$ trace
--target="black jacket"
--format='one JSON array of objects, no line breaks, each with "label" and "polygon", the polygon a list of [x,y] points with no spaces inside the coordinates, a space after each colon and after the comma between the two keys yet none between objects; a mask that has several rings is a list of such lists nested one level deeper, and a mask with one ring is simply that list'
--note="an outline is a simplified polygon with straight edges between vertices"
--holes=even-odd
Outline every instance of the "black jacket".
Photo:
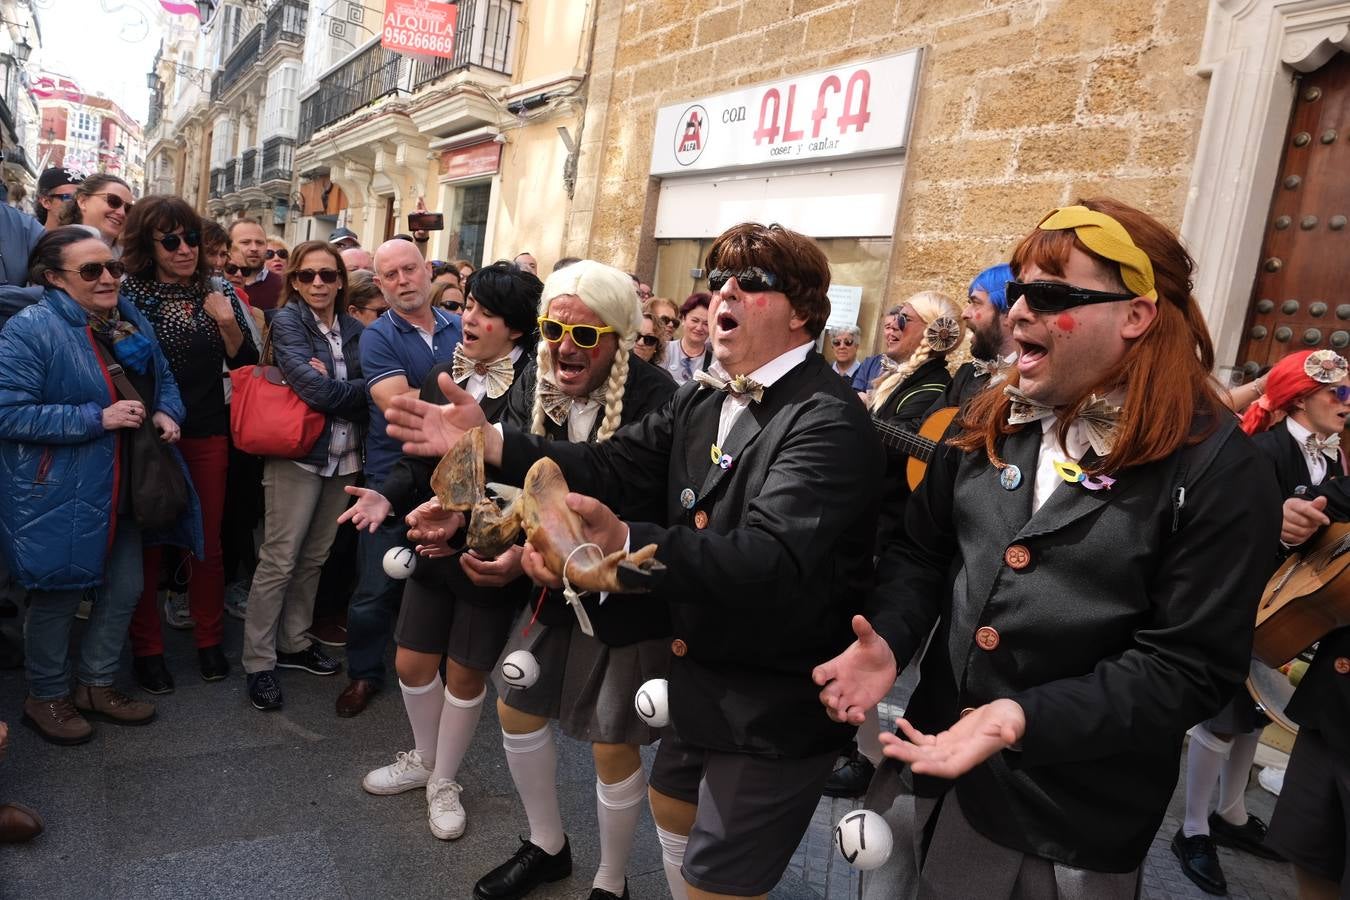
[{"label": "black jacket", "polygon": [[[725,470],[710,458],[725,395],[692,382],[680,387],[669,404],[598,445],[547,443],[508,429],[503,462],[507,471],[521,472],[542,453],[558,461],[574,490],[596,496],[615,510],[655,505],[662,508],[661,526],[628,519],[633,548],[653,543],[666,570],[650,595],[624,598],[634,603],[669,602],[676,640],[669,681],[672,724],[680,738],[702,748],[772,757],[806,757],[845,747],[854,729],[828,720],[810,676],[812,667],[842,651],[852,640],[850,617],[859,610],[869,585],[882,453],[863,406],[849,385],[814,353],[765,391],[763,400],[743,411],[720,449],[733,460]],[[680,501],[686,489],[696,494],[692,509]]]},{"label": "black jacket", "polygon": [[[324,429],[308,456],[298,461],[322,467],[326,465],[332,432],[332,421],[335,417],[354,423],[363,433],[368,419],[365,383],[360,362],[359,345],[364,326],[352,317],[339,312],[336,320],[342,336],[342,354],[348,379],[340,381],[335,378],[336,371],[330,342],[320,331],[316,317],[299,298],[276,311],[270,326],[270,336],[275,362],[294,392],[311,408],[325,415]],[[318,358],[326,367],[327,375],[321,375],[308,364],[311,358]]]},{"label": "black jacket", "polygon": [[[941,398],[951,379],[944,359],[932,358],[923,363],[892,392],[887,401],[874,415],[877,419],[911,432],[917,432],[936,398]],[[908,455],[892,447],[885,447],[886,458],[885,469],[881,484],[881,503],[875,547],[876,553],[902,530],[905,506],[911,494],[907,478]]]},{"label": "black jacket", "polygon": [[[956,796],[973,828],[1003,846],[1095,871],[1128,872],[1141,865],[1173,793],[1184,731],[1219,710],[1247,675],[1256,605],[1270,569],[1268,551],[1278,540],[1280,498],[1252,443],[1227,422],[1210,463],[1200,466],[1195,449],[1118,473],[1110,491],[1061,483],[1033,515],[1032,498],[1041,428],[1026,426],[1003,440],[1002,457],[1024,473],[1019,488],[1006,491],[985,455],[943,448],[910,503],[903,537],[888,546],[878,566],[876,591],[869,605],[873,623],[903,667],[938,626],[906,715],[921,732],[937,733],[953,725],[964,709],[1011,697],[1025,712],[1026,730],[1019,752],[1003,751],[955,781]],[[916,792],[934,797],[952,787],[951,781],[915,776]],[[1184,487],[1184,505],[1176,509],[1177,487]]]}]

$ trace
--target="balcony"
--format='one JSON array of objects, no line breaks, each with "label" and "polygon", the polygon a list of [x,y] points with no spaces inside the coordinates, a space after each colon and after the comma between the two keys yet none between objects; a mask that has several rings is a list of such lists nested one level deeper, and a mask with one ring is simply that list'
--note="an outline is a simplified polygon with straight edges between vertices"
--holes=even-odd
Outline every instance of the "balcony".
[{"label": "balcony", "polygon": [[223,175],[221,187],[222,196],[229,195],[235,193],[238,188],[238,183],[237,179],[238,171],[238,158],[226,161],[223,171]]},{"label": "balcony", "polygon": [[360,52],[323,78],[318,91],[301,101],[298,142],[307,143],[315,132],[349,115],[383,97],[409,88],[403,56],[385,49],[377,42]]},{"label": "balcony", "polygon": [[260,186],[266,187],[270,182],[284,182],[288,192],[293,170],[294,140],[284,137],[273,137],[264,142],[262,151],[261,170],[259,178]]},{"label": "balcony", "polygon": [[218,77],[213,79],[211,95],[213,101],[217,100],[227,92],[252,68],[258,57],[262,39],[263,23],[259,23],[244,37],[229,55]]},{"label": "balcony", "polygon": [[[224,186],[225,174],[225,168],[213,168],[210,173],[210,184],[209,199],[217,200],[221,198],[225,192]],[[232,165],[226,164],[232,171]]]},{"label": "balcony", "polygon": [[414,90],[456,70],[474,66],[509,75],[511,71],[510,53],[520,6],[519,0],[460,0],[453,57],[418,60],[414,66],[413,83]]},{"label": "balcony", "polygon": [[305,145],[319,131],[386,96],[399,93],[409,93],[454,71],[475,67],[509,75],[520,0],[460,0],[453,57],[416,61],[384,49],[379,43],[373,43],[321,78],[319,90],[301,101],[298,142]]},{"label": "balcony", "polygon": [[259,53],[264,56],[279,42],[287,42],[299,47],[303,46],[307,19],[307,3],[303,0],[281,0],[268,11],[263,26]]},{"label": "balcony", "polygon": [[251,148],[242,154],[239,164],[239,179],[238,186],[240,190],[255,187],[258,182],[258,173],[257,162],[258,152],[256,148]]}]

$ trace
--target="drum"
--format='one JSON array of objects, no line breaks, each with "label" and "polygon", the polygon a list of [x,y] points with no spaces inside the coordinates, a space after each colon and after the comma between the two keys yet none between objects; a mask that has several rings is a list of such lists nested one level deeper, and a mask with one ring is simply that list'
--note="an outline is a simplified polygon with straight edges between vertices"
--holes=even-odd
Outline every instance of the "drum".
[{"label": "drum", "polygon": [[[1285,709],[1296,688],[1296,681],[1306,669],[1305,653],[1280,668],[1272,668],[1253,658],[1246,683],[1249,692],[1260,709],[1275,723],[1292,734],[1297,734],[1298,726],[1285,714]],[[1291,681],[1291,670],[1296,675]]]}]

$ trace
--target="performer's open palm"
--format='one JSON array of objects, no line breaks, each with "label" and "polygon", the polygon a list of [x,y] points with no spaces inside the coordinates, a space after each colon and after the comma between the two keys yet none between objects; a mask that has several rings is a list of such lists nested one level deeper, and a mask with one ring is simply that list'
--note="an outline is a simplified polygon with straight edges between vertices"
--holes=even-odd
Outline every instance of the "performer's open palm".
[{"label": "performer's open palm", "polygon": [[975,709],[960,718],[951,728],[936,735],[922,734],[903,718],[896,721],[906,740],[889,733],[882,733],[881,738],[884,755],[909,763],[914,773],[952,779],[969,771],[992,755],[1016,744],[1025,732],[1025,717],[1021,706],[1012,700],[1000,699]]},{"label": "performer's open palm", "polygon": [[889,693],[897,677],[897,664],[889,645],[873,630],[869,622],[862,615],[854,615],[852,625],[857,640],[836,657],[816,667],[811,674],[814,682],[822,687],[819,698],[833,720],[859,725],[881,699]]},{"label": "performer's open palm", "polygon": [[485,457],[490,464],[500,463],[501,440],[495,429],[485,427],[488,423],[479,405],[470,394],[456,386],[448,373],[441,373],[437,383],[449,402],[443,405],[431,404],[410,393],[395,396],[386,411],[387,433],[392,437],[403,442],[404,453],[426,457],[442,457],[466,432],[475,427],[484,426]]}]

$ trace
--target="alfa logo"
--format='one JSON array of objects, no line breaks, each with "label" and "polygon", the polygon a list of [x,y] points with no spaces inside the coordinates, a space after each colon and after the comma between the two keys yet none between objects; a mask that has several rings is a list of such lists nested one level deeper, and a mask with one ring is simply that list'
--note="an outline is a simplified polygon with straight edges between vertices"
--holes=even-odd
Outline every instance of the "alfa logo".
[{"label": "alfa logo", "polygon": [[683,166],[691,165],[698,159],[706,146],[708,117],[706,109],[701,105],[693,105],[686,109],[681,115],[677,125],[674,148],[676,161]]}]

